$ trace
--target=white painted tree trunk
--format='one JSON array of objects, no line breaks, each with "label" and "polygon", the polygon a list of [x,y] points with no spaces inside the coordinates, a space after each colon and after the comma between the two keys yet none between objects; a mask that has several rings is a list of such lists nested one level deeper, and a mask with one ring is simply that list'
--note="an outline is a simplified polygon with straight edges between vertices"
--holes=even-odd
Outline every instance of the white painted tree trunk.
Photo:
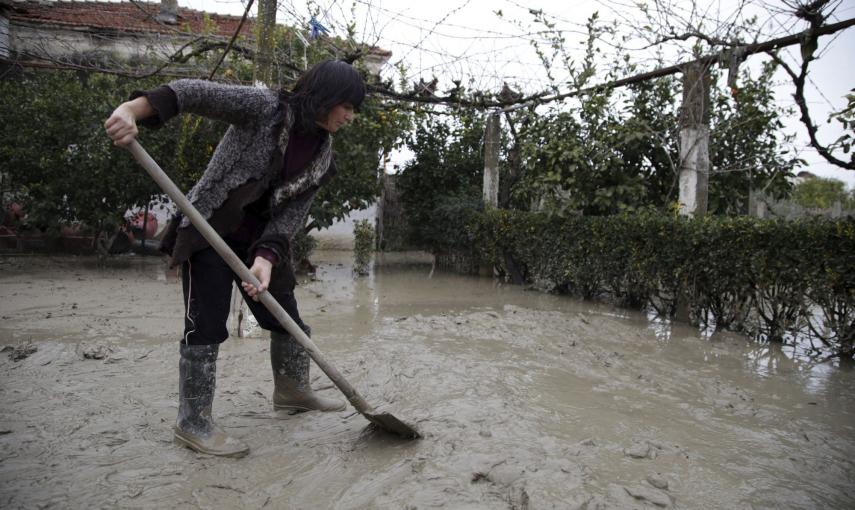
[{"label": "white painted tree trunk", "polygon": [[696,128],[683,128],[680,133],[680,156],[681,166],[679,180],[679,209],[681,214],[693,216],[697,214],[705,214],[707,210],[709,172],[710,168],[709,153],[709,128],[705,126],[700,126]]},{"label": "white painted tree trunk", "polygon": [[697,62],[685,66],[683,73],[683,103],[681,109],[679,199],[679,210],[681,214],[690,216],[701,215],[707,213],[708,199],[708,188],[710,168],[709,146],[710,134],[709,122],[710,82],[709,64]]},{"label": "white painted tree trunk", "polygon": [[500,121],[498,113],[493,113],[488,117],[485,132],[484,164],[483,189],[483,199],[486,206],[498,207],[499,175],[500,127]]}]

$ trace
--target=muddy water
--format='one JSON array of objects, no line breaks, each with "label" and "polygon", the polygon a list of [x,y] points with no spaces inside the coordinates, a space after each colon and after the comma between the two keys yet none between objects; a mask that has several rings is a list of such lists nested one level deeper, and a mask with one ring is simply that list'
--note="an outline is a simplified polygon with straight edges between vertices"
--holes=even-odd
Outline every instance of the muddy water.
[{"label": "muddy water", "polygon": [[[251,445],[251,456],[237,461],[203,457],[172,445],[170,428],[176,414],[177,345],[181,324],[179,283],[156,260],[122,259],[103,269],[83,258],[0,259],[0,344],[17,348],[0,354],[0,505],[4,508],[464,508],[852,508],[855,504],[855,404],[853,371],[800,359],[791,353],[727,335],[706,338],[688,327],[652,323],[643,315],[501,285],[488,280],[431,272],[423,260],[386,257],[369,278],[351,278],[348,253],[318,253],[318,277],[297,289],[302,312],[319,346],[371,402],[420,427],[426,438],[412,443],[366,432],[364,418],[353,412],[288,416],[271,411],[268,345],[257,328],[223,345],[214,414],[221,426]],[[315,386],[331,396],[337,393],[315,368]],[[12,359],[26,343],[38,350],[17,361]]]}]

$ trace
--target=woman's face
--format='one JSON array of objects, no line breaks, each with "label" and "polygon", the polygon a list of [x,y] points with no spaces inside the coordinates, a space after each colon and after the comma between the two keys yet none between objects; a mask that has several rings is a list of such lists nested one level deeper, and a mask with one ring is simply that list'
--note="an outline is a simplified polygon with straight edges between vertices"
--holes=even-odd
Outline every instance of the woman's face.
[{"label": "woman's face", "polygon": [[342,103],[333,107],[328,114],[325,120],[317,122],[319,125],[330,133],[334,133],[343,126],[353,121],[355,113],[353,105],[349,103]]}]

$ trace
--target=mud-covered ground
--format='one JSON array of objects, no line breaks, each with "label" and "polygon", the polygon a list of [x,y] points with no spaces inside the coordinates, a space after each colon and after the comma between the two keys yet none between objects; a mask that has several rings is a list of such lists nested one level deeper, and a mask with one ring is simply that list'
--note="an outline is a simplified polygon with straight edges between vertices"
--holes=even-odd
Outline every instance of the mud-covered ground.
[{"label": "mud-covered ground", "polygon": [[[348,253],[317,253],[318,276],[297,288],[301,311],[319,347],[371,403],[419,427],[425,438],[409,442],[365,431],[366,420],[354,411],[289,415],[272,411],[267,339],[251,326],[246,338],[231,338],[222,348],[214,413],[220,425],[252,446],[249,457],[234,460],[200,456],[172,444],[171,429],[177,410],[177,342],[182,324],[179,282],[156,258],[121,257],[100,269],[92,258],[0,257],[0,462],[0,508],[484,508],[707,508],[712,509],[855,508],[855,373],[829,363],[817,364],[734,335],[706,338],[686,326],[651,323],[644,315],[461,276],[430,272],[430,265],[386,256],[368,278],[351,277]],[[337,392],[315,367],[315,386],[330,396]]]}]

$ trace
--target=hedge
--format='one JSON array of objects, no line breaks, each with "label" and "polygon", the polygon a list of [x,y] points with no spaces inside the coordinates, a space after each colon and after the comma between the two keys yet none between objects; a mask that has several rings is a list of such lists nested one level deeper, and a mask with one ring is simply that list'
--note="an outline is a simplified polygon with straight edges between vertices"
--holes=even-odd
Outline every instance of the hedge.
[{"label": "hedge", "polygon": [[623,306],[639,308],[650,306],[663,315],[673,316],[680,306],[686,308],[691,322],[716,329],[736,330],[778,342],[797,334],[810,334],[843,358],[852,358],[855,353],[855,220],[808,219],[793,221],[764,220],[747,217],[704,217],[692,219],[653,212],[607,216],[552,216],[548,214],[506,210],[483,211],[463,206],[456,211],[444,209],[437,221],[445,226],[442,251],[470,256],[481,264],[491,264],[503,274],[519,273],[524,281],[549,290],[590,298],[609,299]]}]

